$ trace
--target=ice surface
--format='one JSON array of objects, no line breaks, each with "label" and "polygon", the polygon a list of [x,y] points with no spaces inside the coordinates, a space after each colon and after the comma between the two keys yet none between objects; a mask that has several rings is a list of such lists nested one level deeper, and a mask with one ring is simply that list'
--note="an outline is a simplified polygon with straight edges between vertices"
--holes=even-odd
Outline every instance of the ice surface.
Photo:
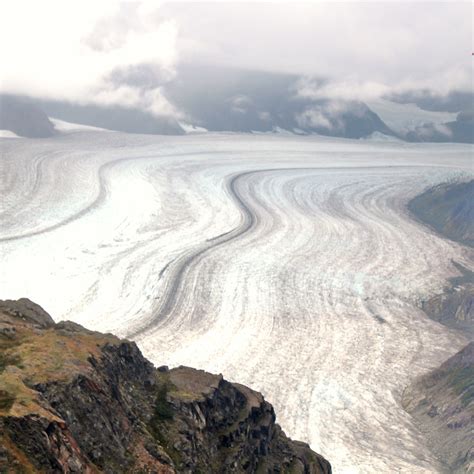
[{"label": "ice surface", "polygon": [[9,130],[0,130],[0,138],[20,138],[17,134]]},{"label": "ice surface", "polygon": [[181,127],[187,134],[204,133],[209,132],[206,128],[198,126],[182,121],[178,121],[178,123]]},{"label": "ice surface", "polygon": [[44,140],[3,140],[2,149],[0,216],[1,248],[0,298],[30,297],[59,319],[71,319],[94,329],[132,337],[155,364],[183,364],[223,373],[228,378],[260,389],[276,408],[279,423],[294,438],[305,440],[330,460],[336,473],[437,472],[439,465],[399,402],[401,393],[410,380],[458,351],[466,342],[461,336],[428,319],[418,308],[419,300],[441,290],[447,277],[456,274],[452,259],[472,268],[472,251],[436,235],[408,217],[405,202],[428,186],[451,179],[472,177],[472,146],[338,140],[320,137],[220,134],[159,137],[82,131]]},{"label": "ice surface", "polygon": [[382,141],[400,142],[404,141],[394,136],[384,134],[378,131],[376,131],[372,133],[369,136],[360,138],[360,140],[378,141]]},{"label": "ice surface", "polygon": [[422,109],[415,104],[401,104],[382,99],[368,101],[367,104],[392,130],[403,135],[409,131],[425,124],[442,124],[456,120],[457,113],[430,111]]},{"label": "ice surface", "polygon": [[102,128],[86,125],[73,123],[50,117],[49,120],[53,123],[54,127],[57,131],[64,132],[78,131],[82,130],[91,131],[110,131]]}]

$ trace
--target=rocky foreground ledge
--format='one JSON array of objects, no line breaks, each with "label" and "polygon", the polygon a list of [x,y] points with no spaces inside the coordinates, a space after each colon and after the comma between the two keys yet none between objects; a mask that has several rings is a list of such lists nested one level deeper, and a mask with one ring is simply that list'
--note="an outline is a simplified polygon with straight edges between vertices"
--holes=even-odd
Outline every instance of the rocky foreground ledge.
[{"label": "rocky foreground ledge", "polygon": [[15,301],[0,301],[0,472],[129,473],[245,473],[332,473],[329,462],[311,450],[307,444],[290,440],[276,423],[274,410],[261,394],[241,385],[228,382],[221,376],[186,367],[169,370],[165,367],[156,369],[142,355],[135,343],[119,339],[112,335],[90,331],[72,322],[56,323],[42,308],[26,299]]}]

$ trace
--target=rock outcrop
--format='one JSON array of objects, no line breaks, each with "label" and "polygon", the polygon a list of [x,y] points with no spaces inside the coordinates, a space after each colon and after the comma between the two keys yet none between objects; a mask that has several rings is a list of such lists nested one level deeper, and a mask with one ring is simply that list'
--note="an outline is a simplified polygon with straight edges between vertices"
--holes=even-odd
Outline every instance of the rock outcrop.
[{"label": "rock outcrop", "polygon": [[0,301],[0,472],[129,473],[243,473],[248,472],[331,473],[330,463],[303,443],[290,440],[276,423],[274,410],[262,395],[244,386],[226,381],[223,377],[187,367],[155,369],[142,355],[135,343],[88,330],[72,322],[55,323],[43,309],[28,300]]},{"label": "rock outcrop", "polygon": [[[474,472],[474,448],[472,444],[474,419],[474,342],[470,342],[466,347],[432,371],[414,381],[403,393],[402,404],[406,411],[411,414],[430,448],[444,466],[446,473],[457,473]],[[474,244],[474,200],[474,179],[466,183],[443,184],[430,189],[413,199],[408,206],[411,212],[420,220],[445,237],[470,246]],[[459,275],[448,280],[443,292],[430,298],[422,303],[422,308],[430,318],[448,327],[458,330],[469,338],[474,338],[474,273],[460,264],[453,261],[453,265],[457,268]]]},{"label": "rock outcrop", "polygon": [[468,270],[458,263],[454,262],[453,263],[460,273],[460,277],[455,277],[450,279],[443,292],[430,298],[422,303],[422,308],[430,318],[443,324],[451,328],[459,330],[470,339],[474,339],[474,272]]},{"label": "rock outcrop", "polygon": [[469,246],[474,246],[474,180],[463,183],[447,183],[439,185],[429,189],[409,202],[408,207],[414,216],[444,236],[452,240],[457,241]]},{"label": "rock outcrop", "polygon": [[37,105],[27,98],[0,94],[0,130],[8,130],[22,137],[37,138],[52,137],[56,132],[53,125],[43,110]]},{"label": "rock outcrop", "polygon": [[413,416],[425,437],[430,448],[438,457],[449,473],[461,473],[474,472],[474,450],[472,429],[474,424],[474,342],[471,342],[459,352],[441,365],[426,375],[418,379],[415,383],[405,390],[402,401],[405,409]]},{"label": "rock outcrop", "polygon": [[[415,217],[445,237],[471,247],[474,245],[474,180],[467,182],[442,184],[429,189],[409,202],[408,208]],[[474,338],[474,273],[457,262],[452,262],[459,272],[459,276],[449,279],[442,293],[434,296],[423,302],[422,308],[429,317],[451,328],[458,329],[469,338]]]}]

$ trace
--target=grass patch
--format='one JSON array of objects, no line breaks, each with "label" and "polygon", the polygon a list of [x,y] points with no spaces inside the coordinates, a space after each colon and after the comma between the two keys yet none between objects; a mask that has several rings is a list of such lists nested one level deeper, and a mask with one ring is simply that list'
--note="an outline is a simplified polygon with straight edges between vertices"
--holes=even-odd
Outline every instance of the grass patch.
[{"label": "grass patch", "polygon": [[2,410],[8,412],[13,405],[16,399],[15,395],[5,390],[0,390],[0,410]]},{"label": "grass patch", "polygon": [[111,338],[86,334],[77,334],[73,337],[62,335],[53,329],[49,329],[37,335],[31,333],[27,333],[16,350],[21,358],[24,365],[23,378],[27,384],[32,385],[39,383],[71,379],[76,373],[86,371],[90,366],[89,357],[93,355],[99,358],[101,354],[101,346],[107,342],[114,342]]},{"label": "grass patch", "polygon": [[11,349],[17,347],[20,343],[15,339],[13,339],[2,334],[0,336],[0,374],[4,371],[7,366],[12,365],[18,366],[21,362],[21,358],[17,355],[9,353]]},{"label": "grass patch", "polygon": [[7,367],[13,365],[21,368],[21,358],[17,355],[13,355],[4,353],[0,353],[0,374],[3,373],[6,368]]}]

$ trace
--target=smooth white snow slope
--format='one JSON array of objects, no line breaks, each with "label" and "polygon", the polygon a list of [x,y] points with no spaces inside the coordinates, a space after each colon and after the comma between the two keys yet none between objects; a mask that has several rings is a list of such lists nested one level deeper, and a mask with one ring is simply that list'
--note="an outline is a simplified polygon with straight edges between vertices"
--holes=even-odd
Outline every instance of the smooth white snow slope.
[{"label": "smooth white snow slope", "polygon": [[20,138],[17,134],[9,130],[0,130],[0,138]]},{"label": "smooth white snow slope", "polygon": [[404,135],[417,127],[427,124],[432,124],[439,125],[456,120],[457,113],[430,111],[422,109],[415,104],[403,104],[397,103],[383,99],[378,99],[371,101],[367,101],[367,105],[385,122],[388,127],[399,134]]},{"label": "smooth white snow slope", "polygon": [[66,133],[74,131],[74,132],[81,131],[105,131],[110,132],[110,130],[105,129],[98,127],[80,124],[73,123],[65,121],[55,118],[49,117],[49,119],[53,124],[55,129],[60,132]]},{"label": "smooth white snow slope", "polygon": [[185,133],[190,134],[201,133],[205,133],[209,131],[206,128],[198,126],[182,121],[178,121],[178,123],[185,132]]},{"label": "smooth white snow slope", "polygon": [[294,438],[304,440],[330,460],[336,473],[438,472],[439,467],[410,418],[399,405],[401,393],[411,379],[454,354],[467,342],[458,334],[428,319],[418,307],[420,299],[441,291],[447,277],[457,274],[452,259],[473,269],[472,251],[432,233],[406,215],[405,202],[428,186],[451,179],[473,177],[471,145],[439,145],[351,141],[316,137],[288,137],[263,135],[211,134],[176,137],[158,137],[96,132],[76,132],[45,140],[6,140],[2,141],[0,219],[1,270],[0,298],[30,297],[58,319],[71,319],[93,329],[113,332],[135,339],[147,357],[160,366],[183,364],[223,373],[225,377],[262,391],[275,407],[280,425]]}]

